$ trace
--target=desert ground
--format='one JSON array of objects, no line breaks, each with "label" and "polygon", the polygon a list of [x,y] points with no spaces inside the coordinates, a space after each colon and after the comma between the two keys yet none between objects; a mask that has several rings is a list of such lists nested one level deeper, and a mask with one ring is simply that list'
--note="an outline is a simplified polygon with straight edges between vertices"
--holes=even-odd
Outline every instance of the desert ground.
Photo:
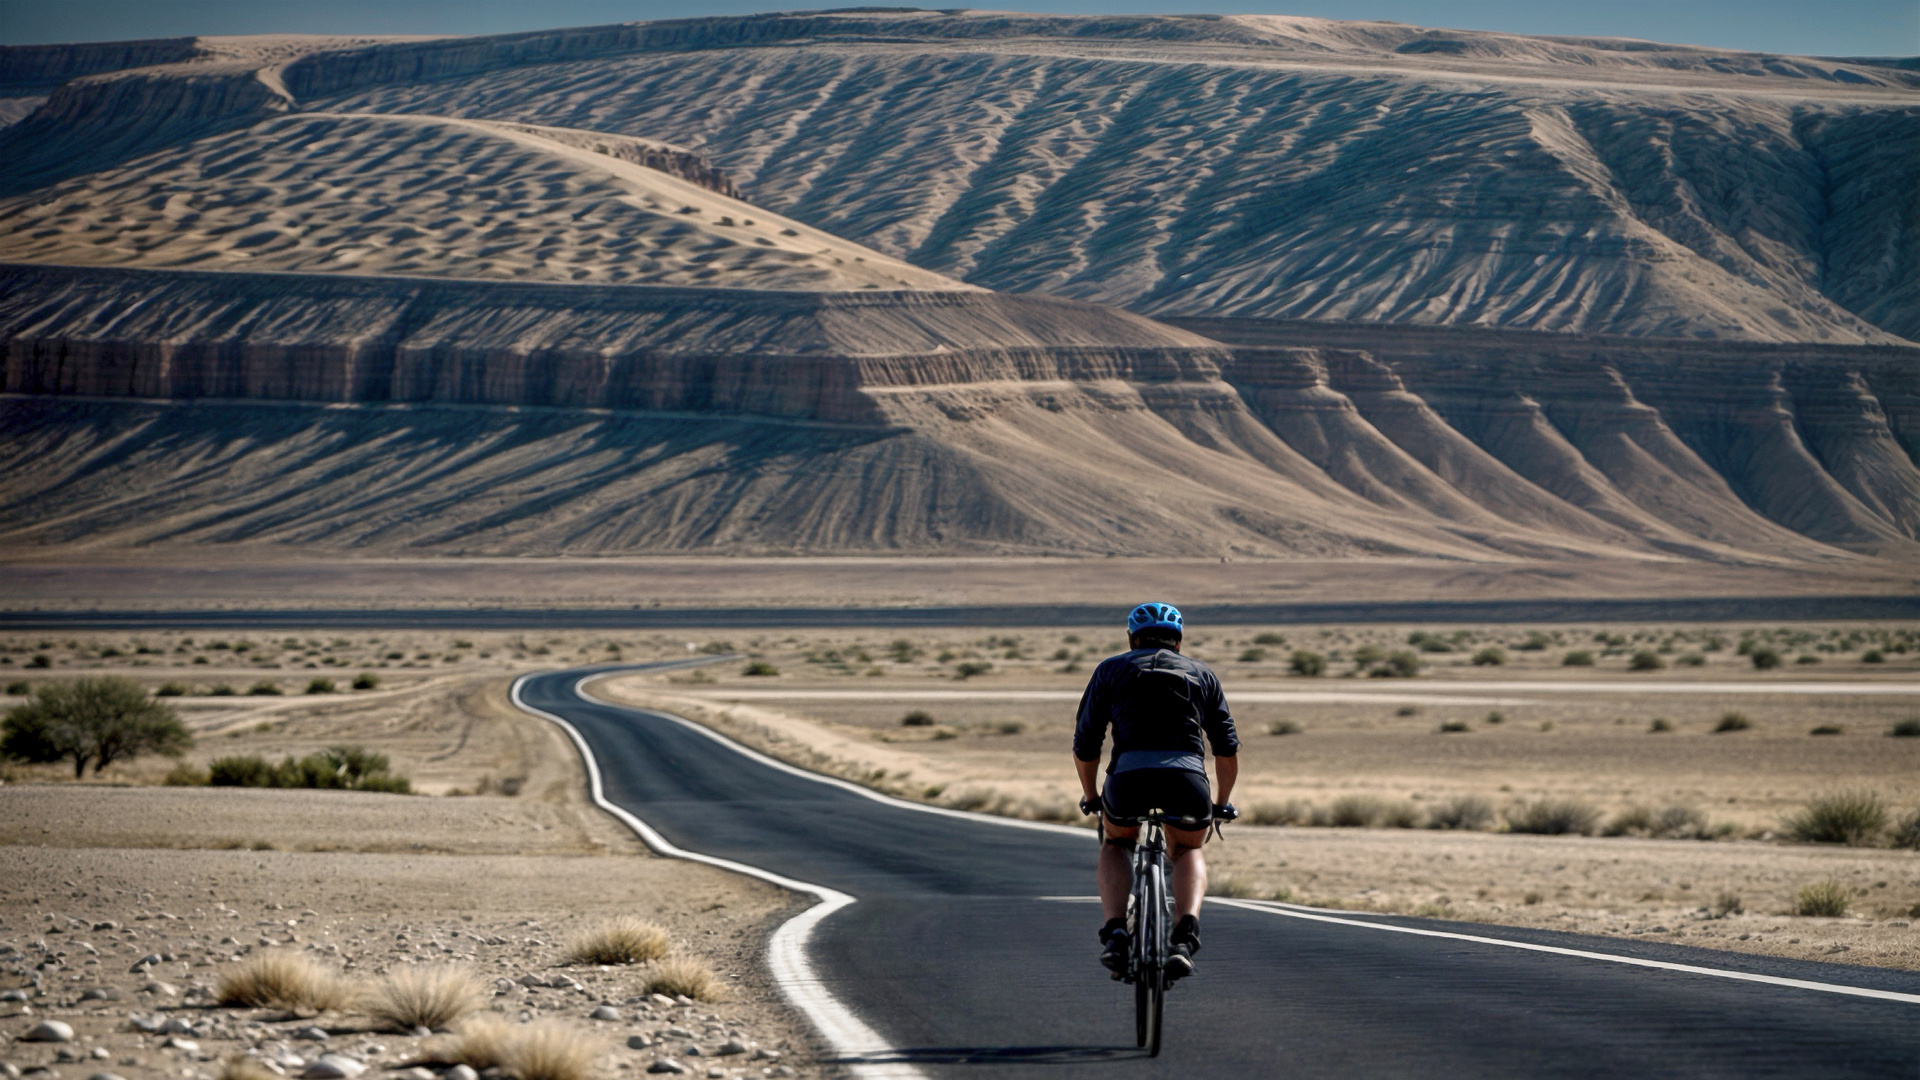
[{"label": "desert ground", "polygon": [[[16,769],[0,794],[0,961],[7,987],[25,992],[0,1004],[12,1036],[43,1020],[60,1020],[77,1033],[69,1044],[8,1042],[0,1060],[48,1080],[106,1070],[127,1078],[218,1076],[233,1057],[254,1051],[290,1076],[329,1051],[381,1068],[405,1069],[448,1041],[387,1030],[352,1009],[317,1014],[213,1007],[211,996],[227,967],[267,950],[294,949],[363,980],[408,963],[454,963],[473,971],[489,993],[484,1011],[510,1021],[554,1019],[592,1046],[595,1076],[643,1071],[664,1057],[711,1076],[817,1075],[810,1033],[780,1001],[759,958],[766,935],[805,903],[779,890],[694,864],[652,857],[625,829],[587,804],[577,758],[556,730],[511,708],[499,670],[425,675],[352,699],[240,697],[238,713],[186,705],[180,712],[201,735],[194,762],[232,753],[295,754],[348,740],[385,750],[426,795],[156,786],[169,761],[141,761],[75,785],[57,768]],[[722,1000],[679,1002],[646,993],[649,966],[609,967],[568,963],[571,940],[619,914],[639,916],[666,928],[677,954],[703,961],[720,977]],[[239,680],[258,672],[208,666],[212,678]],[[618,1019],[589,1019],[604,1004]],[[735,1040],[748,1049],[713,1057]],[[173,1020],[190,1027],[146,1032]]]}]

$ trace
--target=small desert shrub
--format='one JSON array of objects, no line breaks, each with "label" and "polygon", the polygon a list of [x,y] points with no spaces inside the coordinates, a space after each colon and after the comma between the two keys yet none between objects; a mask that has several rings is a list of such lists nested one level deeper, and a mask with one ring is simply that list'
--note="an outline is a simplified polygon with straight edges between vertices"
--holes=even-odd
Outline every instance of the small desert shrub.
[{"label": "small desert shrub", "polygon": [[1505,664],[1509,658],[1502,648],[1490,646],[1477,651],[1473,656],[1471,661],[1474,666],[1496,666]]},{"label": "small desert shrub", "polygon": [[1384,811],[1384,803],[1376,797],[1368,795],[1346,795],[1335,799],[1329,809],[1329,823],[1335,827],[1367,827],[1373,825]]},{"label": "small desert shrub", "polygon": [[17,680],[7,684],[5,693],[10,696],[29,696],[32,691],[32,684],[24,680]]},{"label": "small desert shrub", "polygon": [[1809,917],[1826,917],[1835,918],[1845,916],[1851,904],[1851,894],[1847,887],[1839,882],[1832,879],[1808,885],[1799,891],[1795,899],[1794,914]]},{"label": "small desert shrub", "polygon": [[671,997],[681,995],[701,1001],[721,1001],[725,996],[725,986],[705,963],[695,958],[677,957],[655,964],[645,972],[644,992],[657,993]]},{"label": "small desert shrub", "polygon": [[1862,654],[1861,659],[1862,663],[1875,664],[1879,664],[1884,662],[1885,658],[1883,652],[1877,649],[1870,649]]},{"label": "small desert shrub", "polygon": [[922,710],[914,710],[905,714],[900,721],[902,726],[913,727],[927,727],[934,726],[936,722],[932,715]]},{"label": "small desert shrub", "polygon": [[352,685],[353,690],[372,690],[378,688],[380,680],[376,674],[362,672],[353,680]]},{"label": "small desert shrub", "polygon": [[1026,726],[1022,721],[1010,720],[997,723],[995,730],[1002,735],[1016,735],[1024,732]]},{"label": "small desert shrub", "polygon": [[236,696],[236,691],[232,686],[227,684],[215,684],[208,690],[208,696],[220,697],[229,696]]},{"label": "small desert shrub", "polygon": [[1505,718],[1504,714],[1496,710],[1488,712],[1483,719],[1486,724],[1497,726],[1505,722]]},{"label": "small desert shrub", "polygon": [[1702,838],[1708,835],[1708,825],[1704,815],[1692,807],[1671,806],[1657,812],[1643,806],[1635,806],[1621,812],[1608,822],[1601,832],[1605,836],[1637,835],[1655,838],[1684,839]]},{"label": "small desert shrub", "polygon": [[1653,733],[1660,733],[1671,732],[1673,729],[1671,722],[1664,718],[1655,717],[1651,722],[1648,730]]},{"label": "small desert shrub", "polygon": [[1779,652],[1770,646],[1755,646],[1748,655],[1753,667],[1758,670],[1771,670],[1779,667],[1782,661]]},{"label": "small desert shrub", "polygon": [[1716,898],[1711,908],[1711,914],[1713,918],[1720,919],[1743,913],[1744,909],[1742,898],[1737,894],[1729,892],[1722,892]]},{"label": "small desert shrub", "polygon": [[1495,816],[1494,808],[1487,800],[1474,796],[1457,796],[1434,807],[1429,813],[1427,822],[1428,828],[1458,830],[1483,830],[1491,824]]},{"label": "small desert shrub", "polygon": [[1375,822],[1378,827],[1389,828],[1410,829],[1419,827],[1422,815],[1419,809],[1412,802],[1385,802]]},{"label": "small desert shrub", "polygon": [[1260,663],[1266,660],[1266,652],[1263,648],[1256,648],[1244,649],[1238,658],[1241,663]]},{"label": "small desert shrub", "polygon": [[1443,721],[1436,730],[1441,733],[1466,733],[1472,730],[1468,722],[1461,720]]},{"label": "small desert shrub", "polygon": [[1419,715],[1421,711],[1419,707],[1414,705],[1403,705],[1395,709],[1394,715],[1398,717],[1409,717]]},{"label": "small desert shrub", "polygon": [[1403,650],[1390,653],[1378,664],[1368,671],[1368,676],[1376,678],[1412,678],[1418,675],[1422,665],[1419,654],[1411,651]]},{"label": "small desert shrub", "polygon": [[170,681],[163,684],[153,692],[155,697],[178,697],[187,695],[188,687],[183,683],[176,681]]},{"label": "small desert shrub", "polygon": [[1822,657],[1815,654],[1803,654],[1795,658],[1795,663],[1799,665],[1812,665],[1822,663]]},{"label": "small desert shrub", "polygon": [[464,967],[452,965],[401,965],[395,967],[367,992],[362,1006],[368,1015],[387,1027],[404,1032],[420,1027],[432,1030],[444,1030],[454,1022],[480,1009],[485,1001],[484,991],[473,974]]},{"label": "small desert shrub", "polygon": [[225,1006],[318,1010],[343,1009],[351,1003],[354,995],[351,986],[333,970],[302,954],[282,949],[254,954],[222,971],[216,994],[218,1004]]},{"label": "small desert shrub", "polygon": [[1296,734],[1303,732],[1303,727],[1295,721],[1289,720],[1282,720],[1271,723],[1267,729],[1269,735],[1282,736]]},{"label": "small desert shrub", "polygon": [[324,677],[317,677],[310,680],[304,693],[311,695],[328,694],[336,692],[336,686],[332,679]]},{"label": "small desert shrub", "polygon": [[1629,671],[1649,671],[1665,669],[1666,665],[1664,661],[1656,651],[1651,649],[1642,649],[1635,652],[1629,661],[1628,666]]},{"label": "small desert shrub", "polygon": [[1915,811],[1902,819],[1895,825],[1891,837],[1892,843],[1898,848],[1920,849],[1920,811]]},{"label": "small desert shrub", "polygon": [[1253,639],[1254,644],[1264,646],[1283,646],[1287,643],[1285,636],[1277,632],[1267,631],[1256,635]]},{"label": "small desert shrub", "polygon": [[955,678],[962,680],[990,673],[993,669],[992,663],[984,661],[967,661],[957,665],[955,671]]},{"label": "small desert shrub", "polygon": [[1912,718],[1896,722],[1888,733],[1893,737],[1920,737],[1920,718]]},{"label": "small desert shrub", "polygon": [[778,676],[779,672],[775,665],[762,661],[754,661],[747,665],[742,672],[743,676],[760,677],[769,677]]},{"label": "small desert shrub", "polygon": [[1596,807],[1575,799],[1542,799],[1537,801],[1520,803],[1506,812],[1510,832],[1549,835],[1586,834],[1593,832],[1601,812]]},{"label": "small desert shrub", "polygon": [[278,696],[283,693],[276,683],[265,680],[255,682],[248,690],[247,694],[255,696]]},{"label": "small desert shrub", "polygon": [[1540,904],[1544,899],[1544,895],[1537,890],[1528,890],[1523,897],[1523,904],[1527,906],[1534,906]]},{"label": "small desert shrub", "polygon": [[1595,660],[1592,652],[1584,650],[1576,650],[1566,653],[1562,661],[1562,666],[1580,666],[1589,667],[1594,666]]},{"label": "small desert shrub", "polygon": [[1289,669],[1291,673],[1298,676],[1313,677],[1323,675],[1326,669],[1326,659],[1322,654],[1307,650],[1295,650],[1289,658]]},{"label": "small desert shrub", "polygon": [[1706,658],[1699,652],[1689,652],[1678,657],[1675,662],[1681,666],[1690,667],[1703,667],[1706,663]]},{"label": "small desert shrub", "polygon": [[1841,725],[1826,724],[1813,727],[1810,731],[1810,734],[1816,736],[1839,735],[1844,734],[1844,729]]},{"label": "small desert shrub", "polygon": [[258,755],[219,757],[210,762],[208,783],[213,786],[258,787],[270,786],[273,773],[272,765]]},{"label": "small desert shrub", "polygon": [[1233,875],[1220,875],[1209,879],[1207,891],[1208,896],[1238,899],[1257,899],[1263,897],[1263,890],[1253,883]]},{"label": "small desert shrub", "polygon": [[1742,731],[1750,729],[1752,725],[1749,719],[1741,713],[1731,711],[1723,714],[1713,729],[1713,733],[1726,733]]},{"label": "small desert shrub", "polygon": [[216,786],[333,789],[406,794],[411,791],[408,778],[389,774],[389,758],[356,745],[344,745],[296,759],[289,755],[276,766],[257,755],[224,757],[213,761],[209,767],[209,783]]},{"label": "small desert shrub", "polygon": [[523,1026],[514,1032],[505,1049],[503,1065],[516,1080],[590,1080],[593,1074],[593,1061],[601,1049],[585,1033],[554,1020],[544,1019]]},{"label": "small desert shrub", "polygon": [[1785,825],[1788,835],[1797,841],[1817,843],[1840,843],[1857,846],[1871,842],[1887,825],[1888,811],[1876,792],[1869,790],[1842,790],[1817,796],[1809,802],[1805,809],[1787,819]]},{"label": "small desert shrub", "polygon": [[628,915],[608,920],[574,940],[568,951],[568,962],[579,964],[631,964],[663,959],[669,951],[669,940],[665,931],[653,923]]}]

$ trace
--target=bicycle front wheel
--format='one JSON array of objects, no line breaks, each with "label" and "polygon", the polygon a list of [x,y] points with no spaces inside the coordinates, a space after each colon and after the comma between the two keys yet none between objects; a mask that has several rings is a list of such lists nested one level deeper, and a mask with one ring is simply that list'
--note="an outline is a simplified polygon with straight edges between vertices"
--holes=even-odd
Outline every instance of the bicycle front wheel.
[{"label": "bicycle front wheel", "polygon": [[1141,1043],[1151,1057],[1157,1057],[1161,1050],[1162,1036],[1162,1018],[1165,993],[1165,975],[1163,970],[1156,969],[1140,984],[1145,988],[1146,1000],[1144,1012],[1144,1037]]}]

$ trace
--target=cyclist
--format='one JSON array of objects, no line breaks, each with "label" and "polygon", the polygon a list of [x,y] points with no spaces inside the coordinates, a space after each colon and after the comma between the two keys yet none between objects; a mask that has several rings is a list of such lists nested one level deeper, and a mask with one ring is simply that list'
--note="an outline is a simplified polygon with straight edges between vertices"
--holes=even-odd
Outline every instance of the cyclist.
[{"label": "cyclist", "polygon": [[[1178,609],[1163,603],[1143,603],[1128,616],[1129,651],[1106,659],[1094,670],[1080,703],[1073,745],[1076,770],[1083,789],[1082,812],[1102,814],[1103,837],[1096,874],[1106,923],[1100,932],[1102,964],[1120,978],[1126,967],[1130,944],[1125,917],[1131,882],[1130,852],[1138,836],[1142,815],[1156,808],[1191,823],[1189,827],[1164,826],[1170,848],[1177,923],[1170,937],[1169,980],[1190,975],[1200,945],[1198,915],[1207,882],[1202,848],[1213,820],[1231,821],[1238,815],[1228,800],[1237,778],[1237,734],[1218,677],[1207,665],[1180,653],[1184,621]],[[1095,787],[1102,745],[1111,726],[1114,744],[1103,792]],[[1219,782],[1217,801],[1209,790],[1203,754],[1210,745]]]}]

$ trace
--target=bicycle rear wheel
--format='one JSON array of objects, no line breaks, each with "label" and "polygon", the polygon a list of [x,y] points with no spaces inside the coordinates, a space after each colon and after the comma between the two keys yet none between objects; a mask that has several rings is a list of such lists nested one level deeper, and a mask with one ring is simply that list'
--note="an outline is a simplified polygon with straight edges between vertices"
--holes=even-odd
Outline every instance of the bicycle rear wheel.
[{"label": "bicycle rear wheel", "polygon": [[1146,918],[1140,921],[1149,929],[1142,936],[1142,963],[1136,987],[1136,1011],[1139,1016],[1139,1045],[1146,1048],[1150,1057],[1158,1056],[1161,1047],[1162,1019],[1166,981],[1164,964],[1168,942],[1166,866],[1163,858],[1155,857],[1150,862],[1146,876]]}]

